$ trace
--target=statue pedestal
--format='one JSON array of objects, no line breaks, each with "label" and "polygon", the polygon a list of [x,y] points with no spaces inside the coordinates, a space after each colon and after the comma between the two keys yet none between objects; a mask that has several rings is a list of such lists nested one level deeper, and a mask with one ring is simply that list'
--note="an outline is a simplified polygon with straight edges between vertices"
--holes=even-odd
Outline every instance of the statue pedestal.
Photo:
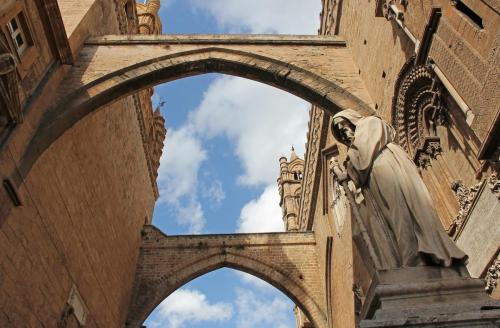
[{"label": "statue pedestal", "polygon": [[375,327],[500,327],[500,302],[488,297],[484,290],[484,282],[479,279],[471,278],[465,269],[456,269],[436,267],[415,267],[381,271],[375,274],[362,307],[360,327],[364,328]]}]

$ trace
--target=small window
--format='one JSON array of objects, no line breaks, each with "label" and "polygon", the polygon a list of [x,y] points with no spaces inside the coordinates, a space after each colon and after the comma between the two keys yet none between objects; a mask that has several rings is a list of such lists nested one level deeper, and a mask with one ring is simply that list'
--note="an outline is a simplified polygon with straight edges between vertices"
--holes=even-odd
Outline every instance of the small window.
[{"label": "small window", "polygon": [[30,44],[31,40],[29,37],[28,31],[25,26],[23,17],[21,12],[19,14],[12,18],[7,24],[8,29],[15,47],[18,55],[21,56]]},{"label": "small window", "polygon": [[460,0],[456,0],[455,3],[455,8],[477,28],[480,29],[484,29],[483,21],[482,17],[481,17],[469,7],[461,1]]}]

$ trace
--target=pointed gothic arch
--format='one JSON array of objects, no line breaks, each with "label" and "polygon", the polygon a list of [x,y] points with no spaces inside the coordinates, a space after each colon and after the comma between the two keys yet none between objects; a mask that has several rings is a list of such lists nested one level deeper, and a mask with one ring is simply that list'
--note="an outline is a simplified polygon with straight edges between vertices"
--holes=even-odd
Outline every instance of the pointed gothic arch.
[{"label": "pointed gothic arch", "polygon": [[[202,40],[177,40],[175,45],[167,36],[140,36],[134,37],[110,36],[90,40],[81,52],[79,59],[68,73],[59,90],[55,104],[42,118],[30,141],[26,147],[20,161],[18,173],[21,179],[25,178],[38,158],[63,134],[82,119],[106,105],[140,90],[162,83],[186,77],[213,72],[232,75],[255,80],[281,89],[319,106],[331,115],[343,109],[350,108],[365,114],[373,113],[368,95],[354,68],[350,54],[344,43],[338,40],[324,40],[317,37],[301,37],[297,39],[263,39],[237,40],[222,36],[218,39]],[[109,60],[121,52],[128,55],[121,60],[117,59]],[[325,53],[316,54],[319,47]],[[307,61],[302,57],[308,55]]]},{"label": "pointed gothic arch", "polygon": [[[145,230],[132,302],[130,306],[127,327],[135,328],[140,326],[153,310],[168,296],[187,283],[203,275],[221,268],[230,268],[251,274],[269,283],[287,295],[308,317],[317,328],[327,328],[327,322],[323,302],[324,295],[317,289],[320,278],[316,265],[314,237],[312,233],[283,233],[193,236],[166,236],[154,226],[146,226]],[[306,257],[309,262],[307,269],[300,268]],[[175,248],[176,252],[171,251]]]}]

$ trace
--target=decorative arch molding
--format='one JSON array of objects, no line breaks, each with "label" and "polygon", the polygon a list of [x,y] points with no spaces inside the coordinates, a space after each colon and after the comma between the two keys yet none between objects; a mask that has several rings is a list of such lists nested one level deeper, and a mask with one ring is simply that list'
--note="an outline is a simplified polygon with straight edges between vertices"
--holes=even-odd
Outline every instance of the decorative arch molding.
[{"label": "decorative arch molding", "polygon": [[437,135],[436,129],[437,125],[446,125],[446,111],[443,103],[441,99],[441,87],[429,66],[421,65],[414,66],[414,58],[411,58],[403,67],[396,82],[395,91],[392,109],[392,123],[396,131],[398,142],[413,159],[416,165],[424,169],[431,164],[431,160],[436,158],[441,152],[440,138]]},{"label": "decorative arch molding", "polygon": [[436,205],[436,209],[444,228],[450,232],[453,227],[453,220],[458,210],[458,204],[452,191],[448,186],[454,181],[457,173],[450,164],[450,147],[456,147],[454,153],[461,148],[454,137],[462,132],[457,129],[457,120],[461,119],[453,115],[454,105],[453,101],[433,70],[428,65],[414,65],[414,58],[410,58],[408,62],[404,65],[396,82],[395,93],[393,100],[392,117],[392,122],[395,127],[398,141],[419,168],[423,179]]},{"label": "decorative arch molding", "polygon": [[[133,299],[130,307],[127,327],[139,328],[147,317],[162,301],[176,290],[193,279],[215,270],[226,267],[249,273],[269,283],[287,295],[310,319],[317,328],[327,327],[327,321],[322,303],[323,295],[315,290],[314,285],[320,277],[318,272],[307,270],[300,272],[298,259],[314,251],[315,244],[310,242],[314,239],[312,233],[291,233],[217,235],[185,236],[167,237],[151,225],[145,228],[147,238],[143,238],[143,243]],[[287,253],[294,248],[299,249],[309,248],[305,253],[298,252],[288,258],[288,262],[283,261],[279,252]],[[313,267],[317,267],[316,258],[307,258]],[[263,253],[255,252],[255,248],[260,248]],[[172,252],[177,249],[177,253]]]},{"label": "decorative arch molding", "polygon": [[[284,58],[278,59],[254,47],[252,52],[247,48],[215,46],[205,45],[196,49],[176,52],[143,60],[134,59],[107,67],[101,62],[94,63],[94,54],[100,50],[115,53],[128,44],[131,46],[130,51],[140,49],[141,43],[128,39],[127,43],[111,42],[107,36],[95,41],[91,41],[82,52],[79,60],[65,78],[58,93],[56,105],[45,114],[24,151],[19,164],[18,177],[22,180],[26,177],[37,160],[51,144],[82,119],[107,104],[146,88],[162,83],[190,76],[214,72],[244,77],[276,87],[293,94],[321,107],[328,113],[333,114],[343,109],[350,108],[367,115],[373,113],[371,107],[358,96],[363,94],[363,99],[369,99],[358,77],[354,74],[342,72],[337,76],[330,74],[326,66],[335,64],[324,62],[304,61],[298,62],[286,61],[286,50]],[[146,43],[143,47],[152,46],[158,53],[165,54],[159,50],[174,47],[171,43],[167,46],[158,41],[154,44]],[[347,66],[346,61],[351,60],[344,51],[338,60],[340,64]],[[324,74],[319,68],[325,64]],[[311,43],[311,52],[317,44]],[[148,36],[138,36],[139,41]]]}]

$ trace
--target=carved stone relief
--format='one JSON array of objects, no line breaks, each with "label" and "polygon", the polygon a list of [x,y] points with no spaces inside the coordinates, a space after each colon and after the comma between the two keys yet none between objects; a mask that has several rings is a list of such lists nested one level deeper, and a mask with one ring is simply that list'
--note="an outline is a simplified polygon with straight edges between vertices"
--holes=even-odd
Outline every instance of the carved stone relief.
[{"label": "carved stone relief", "polygon": [[311,112],[311,117],[310,132],[308,136],[306,155],[305,160],[305,170],[302,190],[300,211],[299,216],[300,220],[299,225],[301,231],[307,230],[311,207],[311,203],[317,168],[318,158],[320,151],[320,141],[322,130],[322,123],[324,115],[324,111],[316,106],[313,106]]},{"label": "carved stone relief", "polygon": [[496,287],[500,278],[500,253],[495,260],[494,260],[492,265],[489,267],[485,277],[486,286],[485,287],[485,291],[489,294],[491,294]]},{"label": "carved stone relief", "polygon": [[459,204],[459,208],[458,213],[455,218],[450,229],[450,233],[455,233],[459,230],[468,214],[470,210],[479,189],[480,189],[481,183],[477,184],[472,187],[468,187],[464,185],[463,181],[457,180],[452,183],[451,188],[455,194]]},{"label": "carved stone relief", "polygon": [[[451,188],[455,194],[457,200],[459,204],[459,208],[458,213],[455,218],[450,231],[451,234],[457,233],[460,228],[463,224],[467,216],[471,210],[471,207],[474,202],[476,197],[478,197],[478,192],[481,188],[483,182],[478,183],[472,187],[468,187],[464,185],[463,181],[457,180],[451,184]],[[491,191],[496,197],[500,202],[500,181],[497,177],[497,173],[493,173],[486,179],[486,183],[487,183]]]},{"label": "carved stone relief", "polygon": [[432,71],[424,65],[414,66],[411,58],[403,68],[396,83],[395,96],[393,102],[393,125],[396,129],[398,142],[413,159],[416,165],[422,168],[426,168],[432,164],[432,160],[437,158],[441,153],[440,139],[437,135],[436,126],[447,124],[446,110],[441,99],[441,88]]},{"label": "carved stone relief", "polygon": [[337,233],[340,235],[342,232],[344,226],[345,220],[348,214],[348,201],[346,197],[345,192],[341,185],[339,184],[337,180],[329,179],[333,183],[332,194],[331,207],[334,212],[334,220],[336,227]]},{"label": "carved stone relief", "polygon": [[488,179],[488,184],[491,190],[498,200],[500,200],[500,181],[498,178],[498,177],[497,173],[492,173]]},{"label": "carved stone relief", "polygon": [[158,107],[153,114],[153,121],[150,144],[150,150],[152,165],[152,169],[156,180],[158,175],[158,171],[160,163],[160,159],[163,152],[164,141],[166,137],[165,119],[162,116]]}]

